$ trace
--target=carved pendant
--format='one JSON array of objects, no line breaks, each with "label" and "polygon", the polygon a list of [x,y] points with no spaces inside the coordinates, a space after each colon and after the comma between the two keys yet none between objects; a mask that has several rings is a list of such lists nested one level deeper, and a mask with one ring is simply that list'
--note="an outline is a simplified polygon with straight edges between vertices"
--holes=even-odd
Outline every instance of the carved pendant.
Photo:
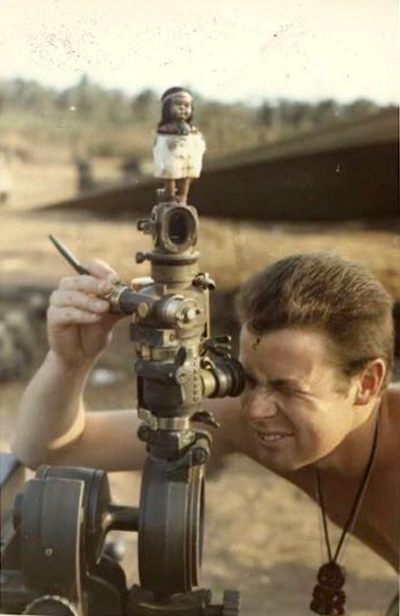
[{"label": "carved pendant", "polygon": [[318,582],[314,588],[312,600],[310,604],[310,609],[318,614],[326,616],[341,616],[345,614],[345,607],[346,595],[342,588],[345,582],[345,570],[335,562],[332,561],[321,566],[318,572],[317,578]]}]

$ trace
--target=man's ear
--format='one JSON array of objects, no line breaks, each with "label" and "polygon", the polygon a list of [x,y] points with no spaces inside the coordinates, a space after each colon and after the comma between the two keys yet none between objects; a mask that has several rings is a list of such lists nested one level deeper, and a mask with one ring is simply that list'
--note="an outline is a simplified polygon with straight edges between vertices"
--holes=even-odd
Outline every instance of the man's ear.
[{"label": "man's ear", "polygon": [[382,359],[378,358],[368,363],[368,364],[358,376],[358,382],[355,400],[355,405],[363,405],[368,403],[379,394],[387,371],[385,363]]}]

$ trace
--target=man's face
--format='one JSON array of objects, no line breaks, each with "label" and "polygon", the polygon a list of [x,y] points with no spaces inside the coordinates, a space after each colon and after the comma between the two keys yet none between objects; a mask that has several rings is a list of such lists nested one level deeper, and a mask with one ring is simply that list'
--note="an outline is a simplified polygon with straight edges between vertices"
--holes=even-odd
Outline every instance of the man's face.
[{"label": "man's face", "polygon": [[187,120],[190,118],[192,111],[192,100],[190,95],[184,92],[183,92],[176,95],[171,101],[170,112],[173,119],[180,120]]},{"label": "man's face", "polygon": [[308,329],[284,329],[270,332],[258,338],[244,326],[241,335],[241,361],[247,373],[247,384],[242,400],[243,410],[251,426],[260,461],[278,471],[289,471],[298,469],[328,456],[357,425],[353,404],[356,387],[340,388],[339,374],[331,361],[326,338],[321,332]]}]

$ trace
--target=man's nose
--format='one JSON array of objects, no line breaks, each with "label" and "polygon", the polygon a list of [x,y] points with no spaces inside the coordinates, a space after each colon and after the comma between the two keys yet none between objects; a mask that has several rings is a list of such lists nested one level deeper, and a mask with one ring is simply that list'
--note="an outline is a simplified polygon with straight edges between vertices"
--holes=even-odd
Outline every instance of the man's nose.
[{"label": "man's nose", "polygon": [[245,410],[248,417],[253,420],[273,418],[277,414],[279,409],[277,404],[272,395],[268,395],[257,391],[253,391],[248,396],[244,404]]}]

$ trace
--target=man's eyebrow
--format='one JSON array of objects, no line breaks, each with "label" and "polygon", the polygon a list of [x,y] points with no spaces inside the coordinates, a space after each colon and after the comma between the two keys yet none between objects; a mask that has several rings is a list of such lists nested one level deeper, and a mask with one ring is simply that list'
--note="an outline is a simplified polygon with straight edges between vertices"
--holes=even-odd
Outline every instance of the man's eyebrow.
[{"label": "man's eyebrow", "polygon": [[263,386],[270,386],[278,388],[281,387],[290,387],[296,389],[302,389],[302,383],[296,379],[290,378],[279,378],[275,379],[259,378],[247,368],[244,368],[245,373],[246,377],[249,381],[257,383]]},{"label": "man's eyebrow", "polygon": [[274,379],[268,380],[268,383],[273,386],[278,387],[290,387],[294,388],[299,389],[302,387],[302,383],[299,381],[295,379],[291,378],[281,378],[277,379]]}]

